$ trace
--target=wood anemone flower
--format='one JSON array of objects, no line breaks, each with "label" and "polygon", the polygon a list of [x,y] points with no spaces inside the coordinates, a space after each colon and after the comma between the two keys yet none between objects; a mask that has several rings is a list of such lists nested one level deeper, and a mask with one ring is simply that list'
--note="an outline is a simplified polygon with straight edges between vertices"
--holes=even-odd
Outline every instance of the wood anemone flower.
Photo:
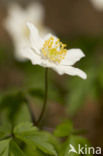
[{"label": "wood anemone flower", "polygon": [[30,60],[31,61],[33,65],[39,65],[44,67],[51,68],[57,72],[58,74],[63,75],[61,74],[66,74],[74,76],[76,76],[76,75],[84,79],[88,78],[87,77],[86,73],[79,69],[72,66],[75,64],[75,63],[85,56],[81,49],[67,49],[65,44],[64,44],[55,36],[51,34],[44,35],[46,36],[42,38],[39,34],[39,32],[38,30],[32,23],[28,22],[27,25],[30,31],[30,42],[29,46],[25,47],[26,48],[22,50],[22,54],[25,58]]}]

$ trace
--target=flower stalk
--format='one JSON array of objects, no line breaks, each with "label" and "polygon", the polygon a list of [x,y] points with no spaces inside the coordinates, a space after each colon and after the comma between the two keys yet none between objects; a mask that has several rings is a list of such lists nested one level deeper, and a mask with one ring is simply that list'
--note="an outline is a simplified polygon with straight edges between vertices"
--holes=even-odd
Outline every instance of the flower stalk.
[{"label": "flower stalk", "polygon": [[44,101],[42,109],[39,117],[36,123],[36,125],[38,125],[42,119],[44,115],[47,103],[48,93],[48,68],[45,68],[45,90]]}]

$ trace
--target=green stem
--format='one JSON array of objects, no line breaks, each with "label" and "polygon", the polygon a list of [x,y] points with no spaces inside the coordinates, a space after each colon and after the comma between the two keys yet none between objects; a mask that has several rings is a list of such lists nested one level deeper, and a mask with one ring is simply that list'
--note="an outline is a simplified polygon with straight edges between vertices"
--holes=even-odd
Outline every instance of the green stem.
[{"label": "green stem", "polygon": [[46,68],[45,71],[45,90],[44,101],[43,105],[42,110],[38,119],[36,123],[36,125],[38,125],[42,119],[44,115],[47,103],[48,91],[48,68]]}]

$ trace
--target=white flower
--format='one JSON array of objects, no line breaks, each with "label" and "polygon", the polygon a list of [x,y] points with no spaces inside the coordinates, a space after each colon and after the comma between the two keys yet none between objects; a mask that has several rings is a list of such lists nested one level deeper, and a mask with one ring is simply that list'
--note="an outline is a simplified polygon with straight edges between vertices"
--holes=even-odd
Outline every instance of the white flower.
[{"label": "white flower", "polygon": [[27,21],[30,21],[37,26],[40,30],[40,32],[42,36],[46,33],[47,33],[48,29],[44,27],[43,23],[44,21],[44,10],[43,6],[39,3],[34,3],[30,5],[25,9],[21,8],[18,4],[14,3],[10,5],[8,11],[8,16],[6,20],[4,21],[4,25],[12,37],[14,42],[15,51],[15,55],[17,59],[22,60],[24,59],[21,52],[22,47],[23,47],[28,44],[29,31],[26,25]]},{"label": "white flower", "polygon": [[91,0],[92,3],[96,9],[101,11],[102,9],[103,11],[103,0]]},{"label": "white flower", "polygon": [[47,34],[44,38],[41,38],[37,29],[33,24],[29,22],[27,25],[30,30],[30,45],[24,49],[23,48],[22,55],[26,58],[27,58],[31,61],[33,65],[39,65],[45,67],[51,68],[61,75],[64,74],[66,74],[74,76],[76,75],[82,77],[80,78],[86,79],[87,77],[85,73],[79,69],[77,68],[72,67],[72,65],[78,61],[83,57],[85,56],[83,52],[79,49],[73,49],[67,50],[65,45],[60,42],[58,38],[51,34]]}]

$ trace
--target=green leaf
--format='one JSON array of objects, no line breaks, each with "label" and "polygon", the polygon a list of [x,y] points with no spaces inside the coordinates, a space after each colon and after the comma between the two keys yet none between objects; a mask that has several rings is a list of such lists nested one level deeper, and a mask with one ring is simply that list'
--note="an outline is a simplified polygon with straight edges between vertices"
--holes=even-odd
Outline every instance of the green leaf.
[{"label": "green leaf", "polygon": [[31,149],[27,149],[26,152],[25,150],[26,156],[36,156],[34,155],[39,156],[48,156],[48,154],[46,154],[37,149],[33,150],[30,148]]},{"label": "green leaf", "polygon": [[0,129],[0,140],[9,135],[10,135],[11,132],[11,128],[10,124],[6,124],[5,126],[5,124],[1,126]]},{"label": "green leaf", "polygon": [[8,119],[11,123],[14,123],[15,117],[17,113],[18,113],[21,108],[22,104],[24,104],[25,100],[25,99],[22,93],[21,92],[18,92],[14,93],[11,94],[9,92],[8,94],[4,94],[0,99],[0,107],[1,115],[3,111],[6,111],[6,115]]},{"label": "green leaf", "polygon": [[10,140],[12,139],[8,139],[6,140],[0,141],[0,155],[3,156],[8,156],[9,148]]},{"label": "green leaf", "polygon": [[12,156],[26,156],[20,148],[15,141],[12,140],[10,144],[10,148],[9,152],[10,150],[9,155]]},{"label": "green leaf", "polygon": [[31,118],[30,113],[28,109],[27,104],[23,103],[25,104],[22,104],[20,110],[16,113],[15,118],[14,124],[16,125],[20,123],[26,122],[30,122],[31,120]]},{"label": "green leaf", "polygon": [[51,155],[56,156],[57,154],[56,150],[54,146],[48,138],[48,134],[47,136],[45,133],[38,131],[39,130],[35,127],[32,127],[34,126],[30,123],[25,123],[21,124],[15,127],[14,131],[15,137],[16,137],[27,144],[28,145],[35,149],[36,148],[47,154]]},{"label": "green leaf", "polygon": [[30,144],[29,146],[28,144],[24,149],[24,154],[25,152],[26,156],[35,156],[33,155],[40,156],[46,156],[46,154],[42,152],[38,149],[37,148],[35,149],[36,148],[31,148]]},{"label": "green leaf", "polygon": [[32,123],[28,122],[23,122],[25,123],[21,123],[16,126],[15,125],[14,132],[15,134],[19,135],[23,135],[28,134],[33,135],[31,134],[36,132],[35,131],[39,130],[35,127],[34,127]]},{"label": "green leaf", "polygon": [[56,127],[55,132],[54,130],[54,135],[58,137],[62,137],[69,136],[71,133],[73,129],[73,126],[71,121],[66,121]]},{"label": "green leaf", "polygon": [[50,133],[46,131],[42,131],[40,132],[43,137],[45,138],[46,142],[48,142],[54,146],[56,151],[57,151],[58,154],[60,147],[60,146],[59,142],[55,136]]},{"label": "green leaf", "polygon": [[40,133],[39,132],[34,135],[30,135],[32,134],[28,135],[18,136],[18,139],[20,139],[26,143],[27,144],[32,145],[30,146],[35,148],[36,147],[43,152],[47,154],[56,156],[57,154],[55,149],[53,145],[47,141],[45,137]]}]

